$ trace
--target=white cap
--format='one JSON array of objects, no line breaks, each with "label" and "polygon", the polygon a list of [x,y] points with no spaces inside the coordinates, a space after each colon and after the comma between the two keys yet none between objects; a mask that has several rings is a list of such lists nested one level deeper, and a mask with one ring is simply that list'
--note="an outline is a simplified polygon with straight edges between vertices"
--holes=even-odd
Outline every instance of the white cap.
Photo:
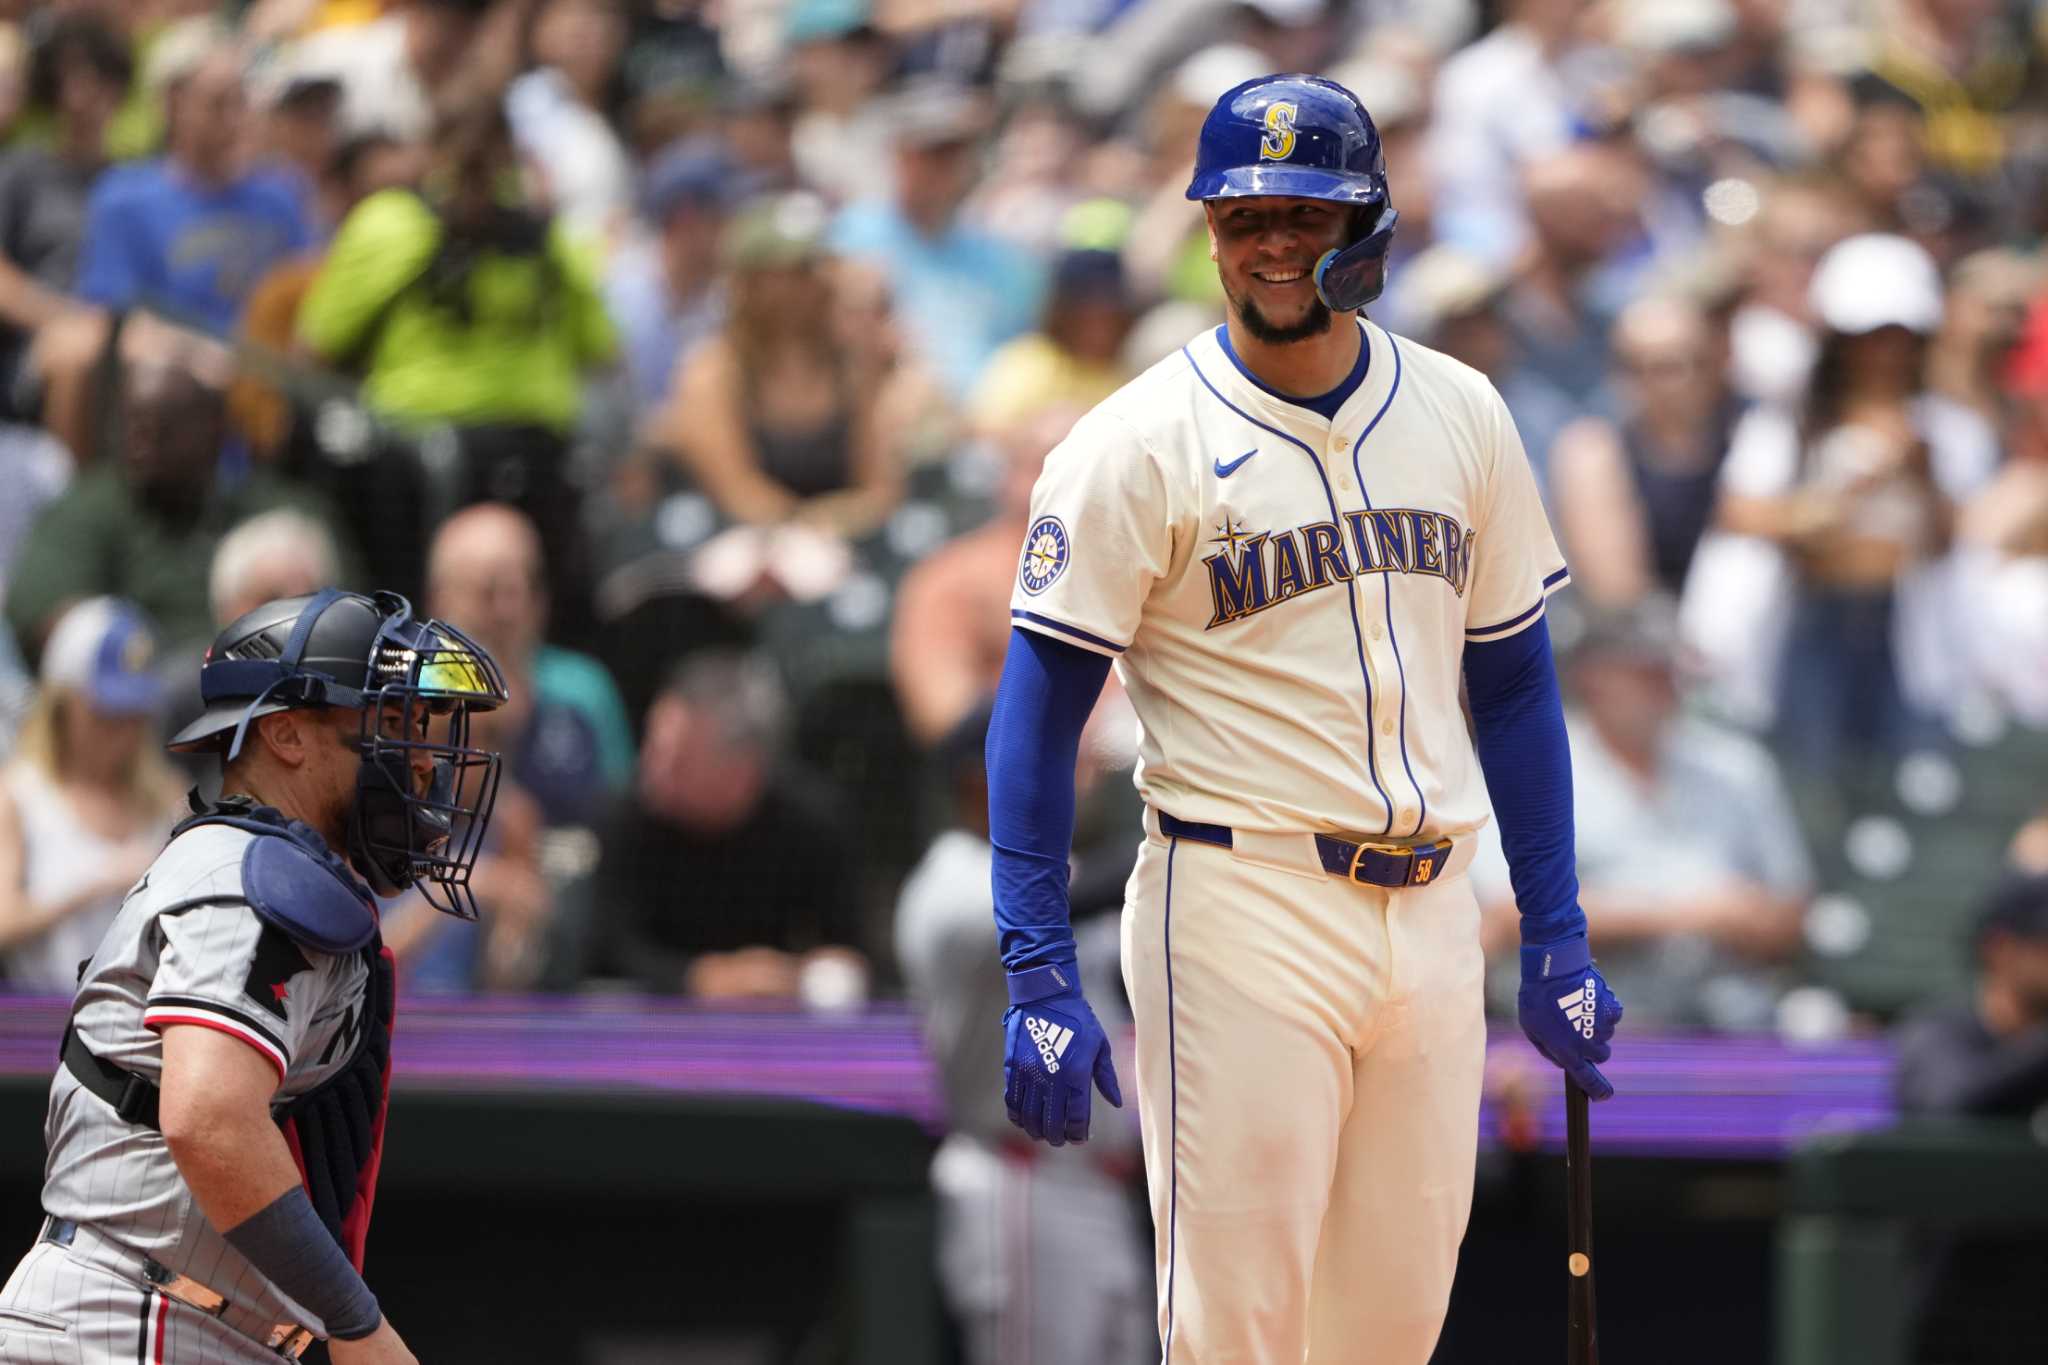
[{"label": "white cap", "polygon": [[1269,73],[1270,61],[1257,50],[1241,44],[1217,44],[1202,49],[1185,59],[1172,75],[1171,82],[1175,95],[1184,103],[1207,109],[1224,93],[1243,82]]},{"label": "white cap", "polygon": [[1623,11],[1619,33],[1623,45],[1638,52],[1653,53],[1707,52],[1726,45],[1736,34],[1737,16],[1726,0],[1636,0]]},{"label": "white cap", "polygon": [[1809,302],[1815,316],[1829,330],[1853,336],[1888,326],[1901,326],[1925,336],[1938,330],[1944,315],[1943,287],[1937,267],[1924,248],[1901,236],[1872,233],[1849,237],[1830,248],[1817,265],[1809,290]]}]

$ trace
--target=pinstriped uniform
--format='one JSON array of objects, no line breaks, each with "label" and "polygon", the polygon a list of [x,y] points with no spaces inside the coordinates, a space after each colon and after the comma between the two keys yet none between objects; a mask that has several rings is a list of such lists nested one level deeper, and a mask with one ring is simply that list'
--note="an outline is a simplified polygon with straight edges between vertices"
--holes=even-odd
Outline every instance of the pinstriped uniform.
[{"label": "pinstriped uniform", "polygon": [[[203,825],[173,839],[128,897],[83,977],[74,1008],[74,1027],[97,1057],[155,1081],[161,1074],[160,1030],[177,1024],[210,1028],[237,1038],[263,1056],[280,1074],[276,1108],[320,1085],[348,1061],[369,974],[361,955],[333,956],[300,946],[258,918],[244,898],[240,863],[251,834],[226,825]],[[206,1222],[159,1132],[124,1121],[61,1066],[53,1079],[45,1132],[48,1154],[42,1207],[202,1284],[263,1319],[321,1329],[317,1318],[289,1300]],[[157,1310],[166,1342],[188,1342],[176,1361],[276,1360],[269,1349],[180,1303],[152,1304],[141,1283],[123,1282],[73,1249],[38,1243],[0,1294],[0,1360],[37,1359],[89,1362],[135,1360],[138,1314]],[[63,1321],[71,1354],[14,1354],[59,1349],[37,1335],[23,1315]]]},{"label": "pinstriped uniform", "polygon": [[[1016,625],[1113,657],[1141,725],[1137,784],[1148,805],[1147,837],[1127,893],[1123,963],[1138,1028],[1138,1094],[1155,1225],[1160,1324],[1169,1365],[1425,1364],[1440,1328],[1470,1203],[1483,1049],[1477,908],[1463,872],[1490,807],[1458,699],[1465,643],[1506,638],[1534,623],[1568,576],[1506,406],[1479,373],[1359,319],[1367,373],[1331,419],[1270,391],[1240,367],[1217,329],[1152,368],[1078,422],[1040,476],[1011,606]],[[1400,844],[1455,841],[1434,879],[1391,891],[1330,875],[1317,854],[1316,833]],[[1230,830],[1230,848],[1167,833],[1160,817]]]}]

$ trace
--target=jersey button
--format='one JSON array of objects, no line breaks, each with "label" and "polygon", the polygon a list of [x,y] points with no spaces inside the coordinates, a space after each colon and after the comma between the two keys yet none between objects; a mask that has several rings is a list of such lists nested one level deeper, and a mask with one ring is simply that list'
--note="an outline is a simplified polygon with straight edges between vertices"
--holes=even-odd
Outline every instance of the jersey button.
[{"label": "jersey button", "polygon": [[1338,483],[1340,489],[1348,493],[1354,490],[1354,486],[1352,480],[1347,476],[1340,476]]},{"label": "jersey button", "polygon": [[1398,813],[1398,817],[1399,821],[1406,823],[1414,818],[1414,811],[1410,808],[1403,807]]},{"label": "jersey button", "polygon": [[1371,638],[1376,642],[1383,639],[1384,633],[1382,627],[1378,625],[1374,625],[1371,629]]},{"label": "jersey button", "polygon": [[1394,722],[1391,720],[1383,720],[1381,727],[1381,731],[1384,736],[1391,736],[1394,732]]}]

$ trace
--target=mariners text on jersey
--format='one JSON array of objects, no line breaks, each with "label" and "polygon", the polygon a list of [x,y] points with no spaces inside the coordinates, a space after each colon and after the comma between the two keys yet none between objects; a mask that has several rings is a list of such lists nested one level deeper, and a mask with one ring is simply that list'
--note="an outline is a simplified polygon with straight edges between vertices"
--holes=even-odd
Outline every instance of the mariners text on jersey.
[{"label": "mariners text on jersey", "polygon": [[1321,521],[1284,531],[1246,535],[1239,520],[1226,516],[1218,522],[1218,535],[1211,543],[1226,547],[1205,559],[1215,608],[1208,628],[1224,625],[1315,590],[1371,573],[1429,574],[1442,578],[1462,598],[1471,563],[1473,534],[1450,515],[1418,509],[1384,508],[1344,514],[1342,531],[1336,522]]}]

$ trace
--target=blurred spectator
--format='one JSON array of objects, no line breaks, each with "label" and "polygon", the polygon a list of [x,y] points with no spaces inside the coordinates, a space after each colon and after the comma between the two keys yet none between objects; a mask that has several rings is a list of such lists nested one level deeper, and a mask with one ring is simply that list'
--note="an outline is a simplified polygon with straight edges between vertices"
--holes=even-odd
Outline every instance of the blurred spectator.
[{"label": "blurred spectator", "polygon": [[[1769,1031],[1783,981],[1775,969],[1793,955],[1815,877],[1792,805],[1770,752],[1742,735],[1682,714],[1675,681],[1676,623],[1669,599],[1652,596],[1628,608],[1596,614],[1566,660],[1581,901],[1602,967],[1643,1027]],[[1512,1003],[1516,914],[1496,831],[1489,825],[1473,873],[1491,948],[1508,954],[1507,999]]]},{"label": "blurred spectator", "polygon": [[893,198],[865,200],[847,207],[832,228],[831,245],[842,255],[875,262],[885,271],[914,352],[939,373],[955,396],[966,395],[998,345],[1028,330],[1039,314],[1044,285],[1042,268],[1014,247],[959,223],[957,211],[973,184],[976,161],[987,127],[986,115],[974,94],[945,84],[914,84],[897,97],[891,113],[895,149]]},{"label": "blurred spectator", "polygon": [[2029,84],[2029,43],[2013,22],[2014,11],[1992,0],[1893,0],[1877,12],[1879,28],[1867,80],[1915,112],[1929,161],[1957,178],[1983,182],[1999,173],[2007,158],[2012,124]]},{"label": "blurred spectator", "polygon": [[[1864,230],[1907,233],[1945,225],[1946,205],[1931,205],[1924,196],[1912,196],[1926,183],[1924,125],[1917,109],[1894,93],[1880,90],[1859,101],[1848,134],[1833,160]],[[1938,216],[1930,220],[1930,209]]]},{"label": "blurred spectator", "polygon": [[[1628,278],[1609,269],[1639,230],[1637,215],[1645,189],[1638,164],[1623,151],[1587,143],[1532,162],[1525,179],[1530,236],[1499,306],[1526,381],[1546,387],[1564,406],[1582,411],[1605,403],[1611,325],[1633,288]],[[1545,402],[1512,410],[1522,437],[1542,478],[1547,454],[1559,431],[1545,420],[1558,404]]]},{"label": "blurred spectator", "polygon": [[2048,1102],[2048,877],[2013,874],[1995,891],[1981,911],[1972,946],[1977,967],[1973,999],[1967,1002],[1931,1006],[1910,1017],[1899,1029],[1897,1088],[1901,1106],[1907,1110],[2025,1118]]},{"label": "blurred spectator", "polygon": [[1802,393],[1816,348],[1810,293],[1813,269],[1824,253],[1850,231],[1850,215],[1839,194],[1820,183],[1785,179],[1767,187],[1747,239],[1745,296],[1729,323],[1730,377],[1737,393],[1754,400],[1794,405]]},{"label": "blurred spectator", "polygon": [[[2048,876],[2013,874],[1992,892],[1980,912],[1970,948],[1976,969],[1970,999],[1931,1004],[1911,1014],[1896,1031],[1896,1093],[1901,1108],[1911,1113],[2039,1122],[2048,1109]],[[2030,1229],[1931,1227],[1913,1239],[1922,1285],[1913,1328],[1913,1360],[1964,1365],[2022,1365],[2035,1359],[2048,1331],[2048,1307],[2035,1290],[2048,1270],[2048,1246]]]},{"label": "blurred spectator", "polygon": [[[946,1103],[948,1131],[931,1167],[938,1208],[938,1267],[945,1298],[962,1330],[968,1365],[994,1365],[1008,1358],[1004,1343],[1030,1341],[1034,1360],[1129,1365],[1156,1356],[1150,1254],[1128,1195],[1137,1157],[1134,1127],[1124,1115],[1101,1111],[1088,1144],[1040,1152],[1014,1141],[999,1088],[988,1083],[1001,1070],[1005,986],[993,935],[992,865],[983,756],[989,711],[984,704],[960,720],[937,753],[946,779],[947,823],[904,884],[895,919],[895,944],[909,992],[921,1009],[923,1035],[937,1065]],[[1106,1001],[1113,1035],[1129,1035],[1117,965],[1117,915],[1102,915],[1076,925],[1081,969],[1092,998]]]},{"label": "blurred spectator", "polygon": [[504,757],[505,774],[530,793],[546,826],[593,826],[612,792],[627,785],[633,764],[632,743],[622,702],[609,674],[595,659],[546,643],[548,601],[541,542],[530,520],[511,506],[484,502],[454,514],[437,530],[428,558],[428,611],[472,635],[491,652],[505,675],[511,695],[509,703],[472,723]]},{"label": "blurred spectator", "polygon": [[533,20],[530,55],[537,66],[512,82],[506,93],[506,108],[517,146],[540,176],[542,200],[568,228],[595,241],[608,244],[625,226],[631,209],[633,169],[624,146],[607,117],[615,95],[628,27],[625,0],[543,0]]},{"label": "blurred spectator", "polygon": [[1054,405],[1090,408],[1119,388],[1131,376],[1122,359],[1123,347],[1137,316],[1117,253],[1105,250],[1073,249],[1059,256],[1039,329],[1007,343],[994,353],[967,403],[967,418],[978,431],[990,434],[1003,432],[1038,410]]},{"label": "blurred spectator", "polygon": [[[1526,168],[1563,150],[1572,138],[1577,102],[1562,69],[1562,60],[1574,46],[1583,0],[1504,0],[1499,26],[1443,62],[1432,103],[1437,119],[1431,135],[1429,162],[1439,177],[1437,235],[1498,266],[1511,264],[1529,237],[1521,189]],[[1371,108],[1370,92],[1360,92]]]},{"label": "blurred spectator", "polygon": [[209,595],[214,623],[222,628],[270,601],[310,594],[341,581],[339,556],[330,530],[320,521],[292,508],[280,508],[253,516],[227,532],[214,551],[208,578]]},{"label": "blurred spectator", "polygon": [[780,763],[788,716],[781,685],[764,662],[744,656],[706,651],[687,662],[646,716],[634,795],[618,811],[600,841],[603,851],[592,896],[599,973],[631,979],[646,990],[711,1000],[796,999],[806,988],[832,990],[851,972],[865,978],[851,849],[817,784],[793,775]]},{"label": "blurred spectator", "polygon": [[298,316],[299,338],[325,362],[364,373],[364,393],[372,407],[405,428],[452,427],[456,459],[419,506],[393,501],[391,516],[435,512],[489,498],[510,502],[533,518],[543,538],[558,623],[574,633],[587,609],[587,566],[581,519],[581,494],[568,469],[567,433],[580,410],[583,375],[612,358],[615,341],[598,292],[593,264],[558,223],[507,195],[518,165],[503,114],[491,104],[452,117],[440,130],[424,194],[396,188],[370,195],[346,218]]},{"label": "blurred spectator", "polygon": [[[1812,308],[1825,330],[1800,411],[1756,409],[1740,423],[1723,473],[1719,523],[1782,548],[1793,574],[1788,608],[1762,607],[1788,613],[1784,653],[1777,665],[1775,722],[1781,753],[1805,773],[1830,773],[1843,758],[1893,753],[1932,736],[1926,705],[1961,690],[1954,668],[1967,652],[1953,636],[1954,604],[1944,562],[1955,505],[1989,478],[1999,458],[1995,436],[1975,414],[1926,391],[1926,353],[1944,313],[1939,276],[1924,250],[1901,238],[1870,234],[1849,239],[1828,252],[1813,276]],[[1701,608],[1726,613],[1732,604],[1719,600]]]},{"label": "blurred spectator", "polygon": [[178,788],[161,755],[155,717],[163,689],[150,668],[155,641],[132,604],[100,596],[84,600],[64,614],[42,656],[40,688],[10,763],[0,773],[0,947],[8,983],[20,989],[58,994],[74,989],[81,964],[96,951],[124,896],[153,860],[172,824]]},{"label": "blurred spectator", "polygon": [[791,135],[793,166],[801,183],[841,204],[875,192],[888,178],[892,141],[885,102],[877,98],[889,78],[895,58],[893,46],[872,26],[868,0],[794,0],[782,13],[793,108]]},{"label": "blurred spectator", "polygon": [[163,158],[112,168],[94,185],[82,234],[76,291],[87,301],[116,311],[145,305],[218,335],[229,333],[251,288],[269,266],[307,245],[312,237],[307,205],[288,177],[248,166],[244,54],[230,36],[196,28],[177,35],[190,49],[165,75],[164,98],[168,121]]},{"label": "blurred spectator", "polygon": [[999,682],[1011,630],[1008,606],[1027,526],[1031,491],[1046,457],[1088,405],[1050,405],[1010,423],[998,437],[1003,466],[993,515],[981,526],[947,542],[910,569],[899,590],[890,637],[891,675],[906,725],[917,744],[932,745],[958,725]]},{"label": "blurred spectator", "polygon": [[718,281],[718,246],[743,183],[742,172],[713,137],[674,143],[653,160],[642,196],[642,213],[648,236],[628,243],[611,260],[604,286],[605,302],[617,329],[637,411],[655,413],[669,396],[682,362],[699,343],[715,333],[723,320],[723,294]]},{"label": "blurred spectator", "polygon": [[1737,414],[1706,319],[1694,305],[1673,297],[1651,297],[1631,305],[1615,323],[1613,349],[1618,375],[1618,421],[1588,417],[1564,429],[1550,455],[1551,501],[1575,583],[1594,606],[1624,606],[1656,591],[1674,596],[1682,589],[1694,551],[1712,515],[1717,476]]},{"label": "blurred spectator", "polygon": [[[1978,682],[2021,721],[2038,729],[2048,729],[2048,299],[2038,300],[2029,314],[2020,344],[2012,350],[2001,379],[2013,415],[2008,427],[2009,460],[1965,506],[1956,527],[1962,573],[1959,599],[1965,606],[1967,639]],[[2048,837],[2048,821],[2034,827]]]},{"label": "blurred spectator", "polygon": [[[425,154],[422,148],[396,142],[378,133],[345,139],[335,150],[317,180],[316,196],[324,223],[337,226],[364,199],[383,190],[410,187],[420,179]],[[275,265],[253,288],[239,325],[239,336],[276,364],[293,354],[299,312],[326,262],[326,242]],[[230,409],[237,431],[248,439],[257,455],[293,464],[293,454],[309,454],[314,438],[304,417],[309,406],[269,383],[261,365],[245,366],[230,391]]]},{"label": "blurred spectator", "polygon": [[720,331],[686,358],[657,436],[727,519],[760,525],[797,518],[851,535],[863,534],[886,516],[900,494],[899,453],[878,428],[888,357],[877,349],[882,337],[846,334],[838,325],[837,279],[822,255],[823,205],[812,195],[784,195],[758,201],[731,222],[721,247],[727,273],[725,319]]},{"label": "blurred spectator", "polygon": [[210,566],[217,541],[228,529],[258,512],[289,505],[332,523],[318,497],[258,467],[231,482],[219,473],[226,412],[222,394],[180,366],[143,363],[127,370],[122,418],[126,441],[120,459],[91,467],[38,518],[8,580],[6,617],[25,653],[34,657],[59,614],[75,600],[108,593],[137,602],[157,625],[167,652],[202,646],[215,631],[208,595]]},{"label": "blurred spectator", "polygon": [[1978,251],[1957,262],[1950,275],[1944,320],[1927,357],[1930,390],[1973,411],[1987,423],[2002,424],[2008,412],[2002,372],[2008,353],[2020,338],[2029,303],[2047,276],[2039,260],[2002,247]]},{"label": "blurred spectator", "polygon": [[446,93],[468,59],[473,61],[483,19],[493,0],[397,0],[385,6],[383,15],[364,23],[333,25],[294,44],[285,59],[301,78],[330,77],[341,84],[340,132],[344,138],[378,131],[402,141],[425,142],[434,131],[439,110],[446,107]]},{"label": "blurred spectator", "polygon": [[102,20],[83,14],[61,16],[31,54],[28,82],[31,100],[55,111],[54,135],[48,144],[17,144],[0,153],[0,411],[13,411],[17,376],[32,332],[69,308],[92,184],[107,165],[106,129],[134,71],[127,42]]},{"label": "blurred spectator", "polygon": [[[331,77],[303,77],[287,72],[267,70],[258,62],[247,85],[250,103],[258,118],[258,158],[269,167],[295,178],[301,199],[319,211],[315,197],[341,141],[339,116],[342,94],[339,82]],[[331,230],[333,220],[325,220],[320,226]]]},{"label": "blurred spectator", "polygon": [[548,602],[541,542],[530,520],[511,506],[484,502],[453,514],[436,532],[428,557],[426,610],[462,629],[491,651],[507,679],[508,705],[472,719],[471,742],[504,755],[495,814],[470,882],[484,913],[480,930],[471,932],[413,897],[388,917],[387,939],[406,962],[409,989],[439,992],[529,988],[567,975],[582,925],[559,923],[567,887],[580,885],[594,861],[594,834],[615,794],[630,779],[633,751],[622,705],[610,677],[595,660],[544,643]]}]

